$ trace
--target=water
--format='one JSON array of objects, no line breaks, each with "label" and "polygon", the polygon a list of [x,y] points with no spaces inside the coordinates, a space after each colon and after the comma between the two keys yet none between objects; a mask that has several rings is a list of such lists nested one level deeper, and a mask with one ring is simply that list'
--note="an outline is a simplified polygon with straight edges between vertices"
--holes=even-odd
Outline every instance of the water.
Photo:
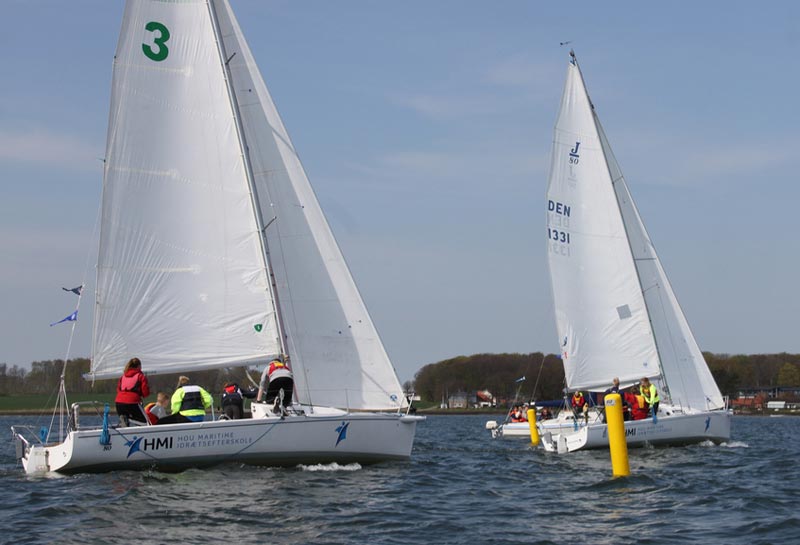
[{"label": "water", "polygon": [[[63,477],[26,477],[15,462],[13,445],[9,440],[0,446],[0,485],[3,499],[0,514],[0,543],[28,544],[59,543],[155,544],[166,543],[218,544],[222,541],[301,544],[446,544],[479,543],[506,544],[534,543],[651,544],[719,543],[752,545],[800,543],[800,473],[796,459],[800,446],[800,418],[736,417],[733,423],[734,440],[724,446],[703,445],[675,448],[637,449],[630,452],[632,477],[612,480],[607,451],[583,452],[560,456],[530,449],[525,440],[492,440],[483,428],[486,416],[432,416],[419,427],[412,460],[361,467],[356,464],[277,469],[229,466],[171,474],[152,472],[121,472]],[[35,422],[34,417],[0,417],[0,427]]]}]

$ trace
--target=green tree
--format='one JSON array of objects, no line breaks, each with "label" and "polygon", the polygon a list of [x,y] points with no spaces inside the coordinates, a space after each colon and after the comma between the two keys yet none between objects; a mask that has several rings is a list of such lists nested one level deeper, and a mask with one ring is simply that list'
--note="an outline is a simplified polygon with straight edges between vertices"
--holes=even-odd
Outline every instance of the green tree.
[{"label": "green tree", "polygon": [[780,369],[778,373],[777,382],[779,386],[788,386],[793,387],[800,386],[800,368],[798,365],[786,362]]}]

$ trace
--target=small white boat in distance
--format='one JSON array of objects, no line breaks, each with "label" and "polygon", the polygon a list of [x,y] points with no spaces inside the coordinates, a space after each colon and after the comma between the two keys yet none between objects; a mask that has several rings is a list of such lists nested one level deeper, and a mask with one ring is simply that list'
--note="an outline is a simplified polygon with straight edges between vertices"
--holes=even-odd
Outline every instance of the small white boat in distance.
[{"label": "small white boat in distance", "polygon": [[[617,376],[623,388],[647,376],[657,387],[661,401],[656,418],[625,422],[628,444],[682,444],[709,440],[720,443],[730,438],[730,414],[685,318],[631,196],[590,99],[575,55],[572,51],[556,126],[546,203],[548,259],[562,359],[568,391],[603,392]],[[564,452],[607,446],[607,426],[594,417],[588,422],[561,422],[566,430],[552,432],[546,428],[557,424],[540,425],[542,444],[546,450]],[[567,419],[569,411],[561,411],[561,418]]]},{"label": "small white boat in distance", "polygon": [[[132,427],[83,427],[77,403],[57,441],[15,426],[18,457],[28,473],[100,471],[151,467],[172,470],[230,462],[266,465],[341,462],[373,462],[409,458],[419,417],[407,415],[408,404],[398,379],[227,0],[127,0],[113,67],[112,96],[105,163],[90,380],[117,379],[129,358],[139,357],[147,374],[188,373],[196,370],[263,365],[277,355],[287,356],[294,372],[296,401],[284,415],[275,415],[264,405],[253,404],[253,419]],[[62,383],[59,407],[69,407]]]}]

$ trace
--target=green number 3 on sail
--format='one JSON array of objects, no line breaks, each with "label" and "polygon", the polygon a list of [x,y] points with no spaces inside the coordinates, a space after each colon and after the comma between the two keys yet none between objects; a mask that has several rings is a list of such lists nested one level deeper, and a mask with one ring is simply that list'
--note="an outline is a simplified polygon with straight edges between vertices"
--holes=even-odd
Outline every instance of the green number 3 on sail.
[{"label": "green number 3 on sail", "polygon": [[158,36],[153,38],[153,43],[159,48],[155,51],[152,46],[142,43],[142,49],[145,55],[152,60],[158,62],[165,60],[167,58],[169,51],[166,43],[170,37],[170,33],[166,26],[161,23],[152,20],[145,25],[145,30],[153,33],[158,32]]}]

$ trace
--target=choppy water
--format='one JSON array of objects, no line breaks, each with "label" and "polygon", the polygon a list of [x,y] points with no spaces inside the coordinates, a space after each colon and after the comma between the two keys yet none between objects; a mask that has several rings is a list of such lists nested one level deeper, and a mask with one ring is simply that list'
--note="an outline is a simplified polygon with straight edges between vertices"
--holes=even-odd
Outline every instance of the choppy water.
[{"label": "choppy water", "polygon": [[[412,460],[368,466],[318,466],[278,469],[230,466],[172,474],[152,472],[123,472],[50,478],[28,478],[15,462],[11,439],[0,446],[0,544],[155,543],[216,544],[227,542],[314,544],[406,544],[517,543],[667,544],[705,543],[800,544],[800,470],[796,461],[800,448],[800,418],[735,417],[731,444],[630,450],[632,477],[612,480],[607,452],[583,452],[560,456],[531,449],[524,440],[492,441],[483,427],[486,416],[433,416],[419,427]],[[0,427],[35,422],[33,417],[0,417]]]}]

